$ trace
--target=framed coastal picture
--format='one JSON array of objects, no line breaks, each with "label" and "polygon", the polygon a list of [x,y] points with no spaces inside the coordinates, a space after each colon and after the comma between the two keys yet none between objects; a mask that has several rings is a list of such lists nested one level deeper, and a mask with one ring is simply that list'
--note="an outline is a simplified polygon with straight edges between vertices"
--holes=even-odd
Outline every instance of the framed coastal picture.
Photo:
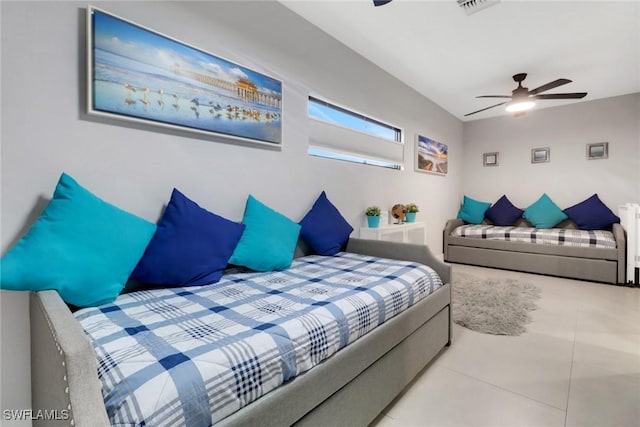
[{"label": "framed coastal picture", "polygon": [[416,161],[415,170],[422,172],[433,173],[442,175],[446,175],[448,171],[448,146],[444,144],[419,134],[416,135],[415,150],[415,155]]},{"label": "framed coastal picture", "polygon": [[257,72],[96,8],[87,7],[88,20],[88,114],[104,116],[275,146],[282,145],[282,81]]}]

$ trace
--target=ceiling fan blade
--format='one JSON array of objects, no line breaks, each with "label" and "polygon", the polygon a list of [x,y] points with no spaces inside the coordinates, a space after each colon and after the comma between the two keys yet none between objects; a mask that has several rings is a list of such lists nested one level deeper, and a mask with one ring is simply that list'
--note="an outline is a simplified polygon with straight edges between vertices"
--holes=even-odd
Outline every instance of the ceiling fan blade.
[{"label": "ceiling fan blade", "polygon": [[507,95],[485,95],[481,96],[476,96],[476,98],[510,98],[513,96]]},{"label": "ceiling fan blade", "polygon": [[587,94],[586,92],[581,92],[579,93],[568,93],[550,94],[546,94],[536,95],[535,98],[538,99],[578,99],[584,98]]},{"label": "ceiling fan blade", "polygon": [[543,92],[572,82],[571,80],[567,79],[558,79],[554,81],[553,81],[534,89],[530,90],[528,94],[533,95]]},{"label": "ceiling fan blade", "polygon": [[391,2],[393,0],[373,0],[374,5],[375,7],[384,5]]},{"label": "ceiling fan blade", "polygon": [[506,104],[509,101],[505,101],[505,102],[500,103],[481,109],[464,115],[465,117],[467,116],[481,112],[495,107]]}]

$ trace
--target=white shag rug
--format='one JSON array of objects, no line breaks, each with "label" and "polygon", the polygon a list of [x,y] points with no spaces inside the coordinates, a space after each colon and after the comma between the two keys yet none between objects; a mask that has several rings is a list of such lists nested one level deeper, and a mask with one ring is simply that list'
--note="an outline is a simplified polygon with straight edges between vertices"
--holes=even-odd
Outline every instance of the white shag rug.
[{"label": "white shag rug", "polygon": [[530,322],[530,311],[537,309],[536,302],[540,296],[540,289],[529,283],[513,279],[489,278],[481,278],[470,274],[453,272],[452,289],[452,316],[455,323],[475,331],[488,334],[516,336],[526,332],[525,325]]}]

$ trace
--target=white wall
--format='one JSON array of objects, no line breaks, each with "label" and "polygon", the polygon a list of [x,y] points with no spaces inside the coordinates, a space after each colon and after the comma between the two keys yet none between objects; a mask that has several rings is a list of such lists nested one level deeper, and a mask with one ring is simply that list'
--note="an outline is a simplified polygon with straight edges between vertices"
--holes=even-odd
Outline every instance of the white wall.
[{"label": "white wall", "polygon": [[[241,220],[246,197],[250,193],[297,221],[301,218],[323,188],[355,228],[364,223],[363,208],[374,203],[386,208],[396,203],[416,202],[422,209],[417,219],[427,221],[428,242],[436,253],[441,253],[441,231],[446,219],[456,214],[462,187],[462,122],[275,2],[96,2],[95,6],[282,80],[284,105],[283,148],[279,151],[119,121],[101,120],[85,115],[85,3],[57,2],[1,2],[2,44],[2,76],[1,241],[3,254],[35,218],[50,195],[61,172],[66,171],[99,196],[150,221],[156,221],[174,186],[208,209],[234,220]],[[405,171],[401,172],[307,156],[308,135],[306,100],[309,90],[405,128]],[[1,330],[2,408],[29,408],[29,334],[27,294],[1,291]],[[445,177],[413,172],[413,142],[416,131],[450,145],[449,175]]]},{"label": "white wall", "polygon": [[[467,122],[464,128],[464,193],[479,200],[494,202],[504,193],[518,207],[525,208],[545,192],[563,209],[581,201],[595,193],[616,213],[619,204],[640,201],[640,93],[533,111],[519,118],[503,117]],[[609,159],[586,160],[586,143],[609,142]],[[550,147],[550,163],[531,164],[531,148]],[[499,152],[499,167],[483,167],[483,154],[487,152]]]}]

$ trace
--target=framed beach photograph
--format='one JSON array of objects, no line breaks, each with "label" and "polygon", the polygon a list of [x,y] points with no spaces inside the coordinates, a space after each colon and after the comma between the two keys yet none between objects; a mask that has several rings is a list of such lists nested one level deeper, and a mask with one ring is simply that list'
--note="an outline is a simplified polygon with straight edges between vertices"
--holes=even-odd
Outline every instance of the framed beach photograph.
[{"label": "framed beach photograph", "polygon": [[448,145],[436,141],[422,135],[416,134],[415,153],[416,162],[415,169],[420,172],[433,173],[441,175],[446,175],[448,171]]},{"label": "framed beach photograph", "polygon": [[608,159],[608,142],[603,142],[600,143],[587,144],[587,160],[604,159]]},{"label": "framed beach photograph", "polygon": [[497,166],[499,165],[498,160],[499,153],[497,152],[493,152],[491,153],[484,153],[483,156],[483,166]]},{"label": "framed beach photograph", "polygon": [[550,161],[550,148],[546,147],[547,148],[535,148],[531,150],[531,163],[545,163]]},{"label": "framed beach photograph", "polygon": [[275,146],[282,145],[282,81],[257,72],[96,8],[87,7],[88,42],[88,114],[121,119]]}]

